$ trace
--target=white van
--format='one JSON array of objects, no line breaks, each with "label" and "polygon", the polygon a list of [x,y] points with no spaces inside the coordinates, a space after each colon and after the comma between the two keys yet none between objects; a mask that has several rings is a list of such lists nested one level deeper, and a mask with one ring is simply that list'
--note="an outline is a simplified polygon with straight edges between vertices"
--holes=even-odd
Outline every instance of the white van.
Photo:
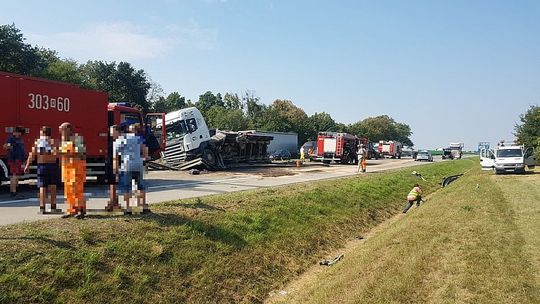
[{"label": "white van", "polygon": [[527,166],[530,169],[534,169],[536,160],[534,154],[534,150],[532,147],[525,149],[523,145],[501,145],[494,149],[482,149],[480,153],[480,163],[483,170],[495,170],[495,173],[513,172],[516,173],[524,173]]}]

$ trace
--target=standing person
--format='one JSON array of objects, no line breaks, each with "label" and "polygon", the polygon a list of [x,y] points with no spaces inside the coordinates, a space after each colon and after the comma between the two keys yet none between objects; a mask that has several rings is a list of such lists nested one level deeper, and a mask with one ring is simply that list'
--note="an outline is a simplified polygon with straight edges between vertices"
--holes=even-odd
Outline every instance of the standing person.
[{"label": "standing person", "polygon": [[7,151],[9,172],[10,174],[10,195],[14,198],[17,194],[17,189],[19,177],[22,175],[22,164],[24,161],[26,156],[24,146],[22,139],[22,134],[26,131],[21,127],[13,128],[12,134],[6,141],[3,147]]},{"label": "standing person", "polygon": [[305,159],[305,152],[303,147],[301,147],[300,150],[300,160],[302,164],[304,163]]},{"label": "standing person", "polygon": [[40,213],[45,214],[46,207],[47,193],[48,192],[50,196],[51,213],[56,213],[60,211],[56,208],[57,186],[60,181],[58,161],[57,148],[51,136],[51,127],[43,126],[40,130],[40,137],[35,142],[29,154],[24,170],[28,174],[30,165],[36,158],[37,162],[37,183],[39,190]]},{"label": "standing person", "polygon": [[114,159],[113,148],[113,144],[116,139],[120,136],[120,127],[117,125],[112,125],[109,130],[109,134],[111,139],[110,144],[108,148],[108,158],[111,164],[107,166],[107,177],[109,185],[109,199],[108,203],[105,208],[105,210],[111,212],[116,209],[120,209],[117,192],[118,176],[118,172],[115,168]]},{"label": "standing person", "polygon": [[113,168],[118,174],[118,187],[119,193],[123,194],[126,205],[126,214],[133,214],[129,206],[130,200],[133,193],[133,182],[135,183],[137,200],[138,206],[142,207],[144,213],[150,212],[146,203],[145,185],[143,176],[144,170],[144,162],[148,157],[148,150],[141,137],[136,135],[137,129],[137,125],[130,125],[128,133],[118,137],[113,144]]},{"label": "standing person", "polygon": [[360,171],[361,169],[362,173],[366,173],[366,169],[367,165],[366,161],[367,157],[367,148],[366,150],[363,144],[361,144],[357,152],[358,162],[357,174],[361,172]]},{"label": "standing person", "polygon": [[64,218],[74,216],[78,219],[84,218],[86,213],[86,203],[84,195],[84,184],[86,180],[86,148],[84,144],[83,139],[80,135],[73,133],[73,126],[69,123],[65,121],[59,128],[62,140],[60,148],[62,171],[62,180],[64,183],[64,194],[68,207],[67,213]]},{"label": "standing person", "polygon": [[408,205],[406,207],[403,211],[403,213],[406,213],[413,205],[416,200],[416,202],[417,207],[419,207],[421,202],[422,202],[422,191],[419,185],[420,184],[415,184],[413,188],[409,193],[407,196]]}]

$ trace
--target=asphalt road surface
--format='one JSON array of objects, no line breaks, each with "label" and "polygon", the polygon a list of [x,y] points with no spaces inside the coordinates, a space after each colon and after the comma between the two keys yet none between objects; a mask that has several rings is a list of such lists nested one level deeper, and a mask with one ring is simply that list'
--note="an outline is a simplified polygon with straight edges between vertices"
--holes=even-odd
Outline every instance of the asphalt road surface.
[{"label": "asphalt road surface", "polygon": [[[149,204],[179,199],[190,198],[223,193],[269,187],[349,176],[356,174],[356,166],[339,165],[325,166],[309,164],[299,168],[278,168],[238,169],[234,171],[204,173],[200,175],[191,175],[186,172],[164,171],[151,171],[146,175],[147,185],[147,200]],[[14,198],[10,197],[6,186],[4,183],[0,197],[0,225],[5,225],[28,221],[32,221],[58,217],[61,215],[44,215],[38,214],[37,187],[28,183],[20,185],[20,194]],[[427,162],[416,162],[409,158],[400,159],[370,160],[367,167],[368,174],[372,172],[377,172],[422,164],[427,164]],[[85,192],[88,199],[87,208],[92,209],[103,209],[108,200],[108,185],[90,185],[85,187]],[[66,211],[62,189],[59,189],[58,202],[58,208]],[[136,201],[132,198],[131,205],[136,205]],[[439,156],[435,161],[441,161]],[[119,200],[123,205],[123,198]]]}]

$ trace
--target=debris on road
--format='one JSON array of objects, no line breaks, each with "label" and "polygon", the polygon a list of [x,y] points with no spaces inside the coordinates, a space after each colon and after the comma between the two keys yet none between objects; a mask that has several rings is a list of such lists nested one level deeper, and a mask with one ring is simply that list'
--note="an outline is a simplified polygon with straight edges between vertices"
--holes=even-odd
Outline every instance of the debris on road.
[{"label": "debris on road", "polygon": [[334,259],[330,260],[325,259],[319,262],[319,266],[320,265],[330,266],[336,263],[342,259],[343,259],[344,255],[345,254],[341,254],[337,256]]},{"label": "debris on road", "polygon": [[414,171],[413,170],[412,175],[414,175],[421,178],[424,182],[425,181],[427,180],[421,175],[422,174],[416,171]]},{"label": "debris on road", "polygon": [[449,185],[449,184],[457,179],[463,175],[464,174],[457,174],[459,175],[454,175],[446,177],[443,177],[443,181],[441,183],[442,187],[445,187]]}]

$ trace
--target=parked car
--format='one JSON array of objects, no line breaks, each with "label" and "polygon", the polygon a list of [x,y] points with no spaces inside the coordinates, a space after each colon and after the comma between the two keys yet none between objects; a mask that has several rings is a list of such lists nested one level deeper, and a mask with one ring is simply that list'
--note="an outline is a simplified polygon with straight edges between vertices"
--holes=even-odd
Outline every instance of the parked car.
[{"label": "parked car", "polygon": [[423,151],[419,151],[415,160],[418,161],[428,161],[432,162],[433,160],[433,158],[430,152],[425,150]]},{"label": "parked car", "polygon": [[274,152],[268,157],[272,160],[287,160],[291,159],[291,154],[289,151],[285,150],[278,150]]}]

